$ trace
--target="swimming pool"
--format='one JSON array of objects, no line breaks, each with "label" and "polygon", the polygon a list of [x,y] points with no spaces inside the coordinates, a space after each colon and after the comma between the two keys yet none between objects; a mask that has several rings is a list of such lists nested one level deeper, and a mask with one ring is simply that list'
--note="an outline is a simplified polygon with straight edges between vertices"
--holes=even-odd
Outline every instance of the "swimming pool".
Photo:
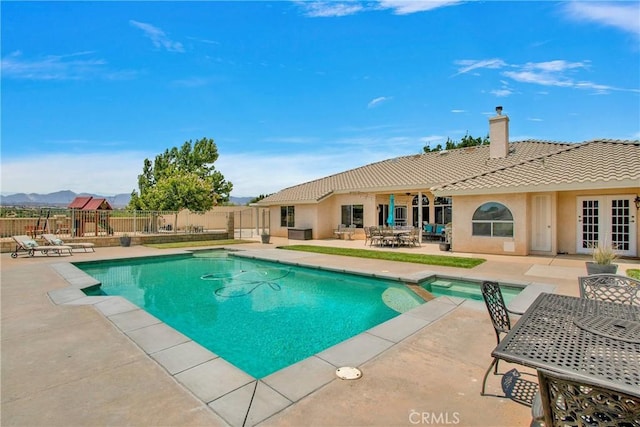
[{"label": "swimming pool", "polygon": [[[441,277],[436,276],[420,283],[420,286],[431,293],[435,296],[451,296],[480,301],[483,301],[481,290],[481,282],[457,278]],[[500,284],[500,288],[506,305],[523,290],[523,287]]]},{"label": "swimming pool", "polygon": [[182,255],[80,263],[74,265],[102,283],[101,294],[122,296],[229,362],[256,378],[261,378],[306,358],[390,319],[424,302],[404,285],[394,281],[287,265],[265,261],[235,257],[227,251],[215,250]]}]

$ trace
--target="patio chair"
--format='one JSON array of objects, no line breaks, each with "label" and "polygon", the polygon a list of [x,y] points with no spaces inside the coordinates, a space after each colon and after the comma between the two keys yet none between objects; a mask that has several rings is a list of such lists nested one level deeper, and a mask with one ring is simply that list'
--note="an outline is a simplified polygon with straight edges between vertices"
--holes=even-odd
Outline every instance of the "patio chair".
[{"label": "patio chair", "polygon": [[565,374],[539,369],[538,373],[541,401],[544,414],[545,426],[595,426],[599,425],[616,426],[637,426],[640,421],[640,390],[632,395],[621,391],[604,387],[585,378],[576,378]]},{"label": "patio chair", "polygon": [[381,231],[381,243],[382,245],[386,245],[394,247],[394,246],[398,245],[398,237],[394,232],[392,228],[383,228]]},{"label": "patio chair", "polygon": [[383,241],[383,235],[381,230],[380,227],[376,226],[371,226],[369,230],[370,230],[370,246],[375,245],[377,246],[382,245]]},{"label": "patio chair", "polygon": [[581,298],[592,299],[612,302],[640,306],[640,281],[629,277],[613,274],[596,274],[578,278]]},{"label": "patio chair", "polygon": [[60,246],[69,246],[73,249],[82,249],[86,252],[92,251],[95,252],[95,244],[91,242],[72,242],[66,243],[60,238],[53,234],[42,234],[42,236],[45,241],[47,245]]},{"label": "patio chair", "polygon": [[51,252],[60,256],[64,252],[68,252],[69,255],[72,255],[72,249],[70,246],[62,245],[46,246],[40,245],[30,237],[26,235],[11,236],[16,243],[16,249],[11,254],[11,258],[17,258],[20,251],[21,252],[26,252],[31,258],[37,252],[47,255]]},{"label": "patio chair", "polygon": [[366,247],[367,242],[370,241],[371,234],[370,227],[365,226],[364,229],[365,239],[364,244]]},{"label": "patio chair", "polygon": [[400,244],[411,246],[420,246],[419,238],[418,233],[419,233],[419,229],[415,227],[409,227],[407,234],[401,234],[398,236]]},{"label": "patio chair", "polygon": [[[537,383],[520,378],[522,373],[516,369],[513,369],[504,374],[500,374],[498,369],[499,359],[494,357],[484,375],[481,392],[481,396],[506,397],[527,406],[532,406],[533,401],[538,389]],[[481,288],[481,292],[491,319],[498,344],[500,343],[502,336],[510,331],[511,327],[510,313],[506,306],[498,283],[491,281],[483,281]],[[500,375],[503,377],[501,383],[504,394],[503,396],[495,395],[486,393],[486,385],[489,373],[493,370],[494,375]]]}]

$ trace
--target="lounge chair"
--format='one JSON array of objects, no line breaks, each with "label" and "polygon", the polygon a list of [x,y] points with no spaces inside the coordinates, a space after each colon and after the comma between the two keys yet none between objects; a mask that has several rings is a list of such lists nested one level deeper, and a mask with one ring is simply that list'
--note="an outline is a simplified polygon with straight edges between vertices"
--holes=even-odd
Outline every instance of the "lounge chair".
[{"label": "lounge chair", "polygon": [[95,244],[90,242],[72,242],[66,243],[60,238],[53,234],[42,234],[43,239],[45,240],[47,245],[60,246],[69,246],[73,249],[82,249],[86,252],[90,251],[95,252]]},{"label": "lounge chair", "polygon": [[49,256],[50,252],[60,256],[65,252],[72,256],[72,249],[70,246],[62,245],[46,246],[40,245],[30,237],[26,235],[11,236],[16,243],[16,247],[15,251],[11,253],[11,258],[18,258],[18,253],[24,251],[30,256],[34,256],[35,252],[39,252]]}]

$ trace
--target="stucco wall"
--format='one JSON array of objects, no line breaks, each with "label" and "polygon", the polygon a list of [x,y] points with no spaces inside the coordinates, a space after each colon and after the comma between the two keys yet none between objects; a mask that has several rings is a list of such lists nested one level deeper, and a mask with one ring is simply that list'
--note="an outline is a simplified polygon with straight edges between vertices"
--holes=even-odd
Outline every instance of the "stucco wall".
[{"label": "stucco wall", "polygon": [[[633,187],[626,189],[601,190],[585,191],[572,191],[562,192],[558,194],[558,212],[557,219],[558,252],[563,253],[575,254],[578,229],[577,215],[577,201],[579,197],[600,196],[627,196],[633,198],[640,193],[640,187]],[[640,228],[638,225],[638,215],[640,212],[632,204],[631,209],[636,228],[636,253],[640,255],[640,249],[638,248],[640,241]]]},{"label": "stucco wall", "polygon": [[[495,254],[526,255],[528,251],[528,228],[529,220],[527,216],[527,194],[514,194],[512,195],[470,196],[453,198],[452,210],[453,214],[452,249],[457,252],[466,252]],[[477,236],[472,236],[472,217],[477,208],[488,202],[495,202],[503,204],[510,209],[514,219],[514,238]]]},{"label": "stucco wall", "polygon": [[[552,241],[550,254],[562,253],[577,254],[577,241],[578,225],[577,200],[581,197],[610,196],[624,196],[632,198],[640,192],[639,186],[634,188],[611,190],[571,191],[552,193],[527,193],[508,195],[470,196],[459,196],[453,198],[453,250],[457,252],[466,252],[496,254],[527,255],[531,253],[530,243],[531,235],[531,197],[536,194],[549,194],[551,198],[551,224],[552,230],[551,237]],[[479,206],[487,202],[495,202],[502,203],[510,209],[514,218],[514,238],[507,238],[472,236],[472,228],[471,219],[474,212]],[[637,225],[638,217],[638,211],[633,204],[631,210],[636,227],[635,234],[635,245],[636,257],[640,252],[638,248],[640,241],[640,229]]]}]

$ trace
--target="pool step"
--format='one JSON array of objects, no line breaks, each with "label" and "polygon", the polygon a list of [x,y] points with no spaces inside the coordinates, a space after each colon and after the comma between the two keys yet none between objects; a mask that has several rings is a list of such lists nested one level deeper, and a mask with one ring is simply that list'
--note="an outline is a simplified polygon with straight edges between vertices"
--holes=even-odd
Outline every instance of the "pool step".
[{"label": "pool step", "polygon": [[423,299],[428,302],[436,298],[433,294],[429,292],[420,286],[416,284],[413,284],[405,283],[406,286]]}]

